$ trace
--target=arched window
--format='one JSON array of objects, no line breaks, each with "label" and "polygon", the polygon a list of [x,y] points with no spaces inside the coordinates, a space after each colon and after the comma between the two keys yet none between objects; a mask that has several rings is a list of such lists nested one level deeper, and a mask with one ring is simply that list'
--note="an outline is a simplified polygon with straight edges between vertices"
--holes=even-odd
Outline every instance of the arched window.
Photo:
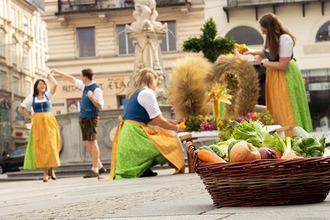
[{"label": "arched window", "polygon": [[246,26],[238,26],[229,31],[226,35],[226,37],[230,37],[234,39],[237,43],[243,43],[249,45],[258,45],[263,44],[263,38],[260,33],[253,28]]},{"label": "arched window", "polygon": [[330,21],[327,22],[320,27],[317,33],[316,37],[315,42],[330,41]]}]

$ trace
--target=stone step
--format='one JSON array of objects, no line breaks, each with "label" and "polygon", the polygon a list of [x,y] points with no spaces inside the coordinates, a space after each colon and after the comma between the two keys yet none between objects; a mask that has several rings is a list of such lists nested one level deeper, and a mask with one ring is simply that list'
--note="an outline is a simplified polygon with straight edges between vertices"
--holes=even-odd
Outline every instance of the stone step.
[{"label": "stone step", "polygon": [[[82,177],[85,173],[91,169],[91,164],[89,163],[76,163],[72,164],[63,164],[59,167],[55,169],[56,175],[58,178],[77,177]],[[43,175],[43,171],[39,169],[35,170],[25,170],[21,167],[19,172],[10,172],[6,173],[8,178],[4,179],[0,179],[3,180],[11,181],[28,180],[41,180]],[[166,164],[162,165],[164,166],[157,165],[153,167],[153,170],[156,171],[160,169],[167,169],[170,167]],[[105,173],[105,175],[109,175],[110,163],[103,163],[104,167],[107,169],[107,173]]]}]

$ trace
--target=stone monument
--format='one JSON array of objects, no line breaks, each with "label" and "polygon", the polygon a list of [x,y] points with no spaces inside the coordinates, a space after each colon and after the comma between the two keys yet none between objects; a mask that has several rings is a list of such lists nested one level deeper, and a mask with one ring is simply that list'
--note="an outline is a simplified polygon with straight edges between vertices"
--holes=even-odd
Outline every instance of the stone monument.
[{"label": "stone monument", "polygon": [[167,24],[165,23],[157,22],[158,13],[156,9],[156,0],[134,0],[134,9],[133,16],[136,20],[130,25],[126,25],[126,32],[131,39],[132,37],[135,48],[135,58],[134,69],[133,74],[130,80],[130,84],[132,85],[134,81],[137,72],[141,69],[147,67],[152,68],[158,74],[159,78],[158,86],[156,90],[156,94],[159,104],[166,104],[166,87],[168,79],[166,74],[162,65],[162,58],[161,54],[160,45],[162,41],[163,36],[167,34]]}]

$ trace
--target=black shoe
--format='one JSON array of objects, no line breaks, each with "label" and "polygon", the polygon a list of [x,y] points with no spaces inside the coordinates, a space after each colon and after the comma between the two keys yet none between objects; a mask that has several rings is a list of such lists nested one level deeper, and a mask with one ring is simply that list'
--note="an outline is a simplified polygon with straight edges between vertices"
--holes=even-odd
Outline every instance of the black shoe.
[{"label": "black shoe", "polygon": [[103,167],[102,166],[99,170],[99,174],[106,173],[107,171],[108,170]]},{"label": "black shoe", "polygon": [[156,176],[159,174],[156,172],[154,172],[149,168],[145,171],[144,172],[140,177],[151,177]]},{"label": "black shoe", "polygon": [[52,169],[54,168],[50,168],[48,171],[48,176],[50,176],[52,180],[56,180],[57,179],[55,175],[53,177],[52,173]]},{"label": "black shoe", "polygon": [[84,178],[88,178],[97,177],[100,175],[92,170],[88,171],[83,177]]}]

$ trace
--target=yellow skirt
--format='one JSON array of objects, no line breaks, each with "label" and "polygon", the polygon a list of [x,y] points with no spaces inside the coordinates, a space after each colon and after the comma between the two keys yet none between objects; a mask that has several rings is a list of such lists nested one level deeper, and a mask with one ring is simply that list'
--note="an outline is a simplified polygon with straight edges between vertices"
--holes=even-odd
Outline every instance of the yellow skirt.
[{"label": "yellow skirt", "polygon": [[[283,127],[291,127],[300,126],[308,132],[312,132],[312,125],[310,113],[305,89],[303,80],[302,75],[296,63],[292,60],[289,65],[286,71],[279,71],[267,69],[266,76],[266,106],[270,113],[274,119],[275,124],[279,124]],[[293,130],[285,132],[287,136],[294,136]]]},{"label": "yellow skirt", "polygon": [[44,112],[42,113],[37,113],[33,116],[32,121],[32,125],[27,152],[25,158],[24,165],[24,169],[47,168],[60,166],[59,152],[60,150],[60,137],[58,125],[55,117],[52,113]]}]

